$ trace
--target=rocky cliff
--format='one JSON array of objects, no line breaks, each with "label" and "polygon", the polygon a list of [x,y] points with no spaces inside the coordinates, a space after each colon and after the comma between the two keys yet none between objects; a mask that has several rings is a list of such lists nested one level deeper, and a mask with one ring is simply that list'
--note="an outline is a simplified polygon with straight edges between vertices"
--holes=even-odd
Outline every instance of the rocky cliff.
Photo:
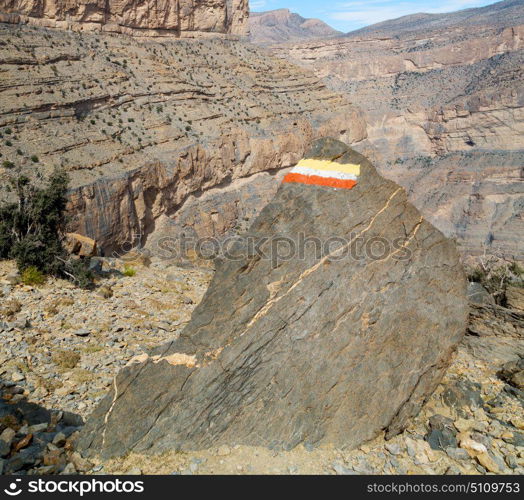
[{"label": "rocky cliff", "polygon": [[31,0],[1,0],[0,5],[0,20],[4,22],[24,22],[46,27],[80,30],[99,30],[125,33],[146,36],[150,35],[201,36],[205,34],[219,34],[242,35],[247,34],[248,12],[248,0],[201,0],[197,2],[190,0],[118,0],[114,1],[100,0],[55,0],[51,1]]},{"label": "rocky cliff", "polygon": [[306,19],[298,14],[290,12],[288,9],[280,9],[264,12],[251,12],[249,18],[249,23],[250,41],[259,45],[296,41],[300,41],[315,38],[323,38],[342,34],[319,19]]},{"label": "rocky cliff", "polygon": [[425,220],[408,201],[404,189],[380,176],[365,158],[337,140],[323,139],[315,142],[305,158],[284,179],[275,197],[263,210],[246,233],[231,249],[230,257],[218,260],[215,277],[187,327],[171,343],[130,361],[114,381],[111,391],[91,415],[78,446],[90,455],[121,456],[133,451],[157,454],[170,450],[195,450],[226,445],[249,445],[288,450],[302,443],[307,446],[330,445],[351,449],[385,431],[390,438],[405,428],[437,386],[465,332],[468,313],[465,278],[455,246]]},{"label": "rocky cliff", "polygon": [[[190,197],[199,197],[212,188],[223,189],[242,181],[242,192],[254,191],[244,211],[237,210],[234,200],[221,206],[221,196],[201,218],[212,218],[203,236],[214,235],[235,227],[238,219],[261,208],[276,190],[273,173],[298,161],[313,138],[332,134],[351,143],[361,141],[366,133],[360,114],[341,96],[330,91],[313,75],[250,45],[237,41],[218,39],[211,40],[141,39],[106,33],[84,33],[5,24],[0,31],[0,59],[1,83],[0,128],[2,147],[1,180],[4,187],[6,177],[18,169],[36,178],[47,175],[55,166],[62,166],[71,174],[71,208],[73,231],[97,239],[105,252],[118,251],[144,241],[162,225],[166,225]],[[257,183],[256,189],[249,181],[254,175]]]},{"label": "rocky cliff", "polygon": [[415,203],[435,225],[460,242],[465,253],[499,252],[524,258],[523,241],[517,236],[524,231],[524,175],[521,168],[524,147],[523,134],[524,126],[523,89],[524,3],[515,1],[506,1],[479,9],[470,9],[453,14],[409,16],[379,24],[341,37],[320,41],[296,43],[272,47],[277,54],[315,71],[332,89],[346,93],[365,113],[369,138],[357,147],[373,158],[383,173],[407,187]]}]

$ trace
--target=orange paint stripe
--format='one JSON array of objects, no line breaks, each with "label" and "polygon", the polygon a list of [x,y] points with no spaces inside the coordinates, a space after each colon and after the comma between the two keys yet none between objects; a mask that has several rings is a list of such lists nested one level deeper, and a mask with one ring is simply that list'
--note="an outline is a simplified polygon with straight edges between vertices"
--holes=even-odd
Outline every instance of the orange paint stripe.
[{"label": "orange paint stripe", "polygon": [[292,172],[285,175],[282,183],[298,183],[314,185],[318,185],[331,187],[338,188],[351,189],[358,183],[353,180],[347,180],[328,177],[322,177],[313,175],[309,176]]}]

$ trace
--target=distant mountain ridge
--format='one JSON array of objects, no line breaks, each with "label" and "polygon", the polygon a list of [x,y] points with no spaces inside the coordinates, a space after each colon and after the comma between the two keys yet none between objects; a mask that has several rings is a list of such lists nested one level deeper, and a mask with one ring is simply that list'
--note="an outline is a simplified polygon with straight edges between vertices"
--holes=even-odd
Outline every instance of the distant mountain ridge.
[{"label": "distant mountain ridge", "polygon": [[250,41],[256,44],[262,45],[278,43],[293,42],[308,40],[316,38],[324,38],[342,35],[342,32],[336,30],[319,19],[307,19],[287,9],[278,9],[276,10],[261,12],[251,12],[249,20],[250,36]]},{"label": "distant mountain ridge", "polygon": [[362,110],[367,126],[367,138],[354,147],[373,160],[386,176],[406,187],[413,202],[427,218],[447,235],[456,238],[463,254],[480,255],[484,252],[524,259],[524,183],[524,0],[507,0],[483,7],[442,14],[416,14],[386,21],[340,36],[308,41],[273,44],[271,49],[279,56],[313,71],[332,90],[343,93]]},{"label": "distant mountain ridge", "polygon": [[524,0],[506,0],[478,8],[470,8],[448,13],[436,14],[425,13],[421,12],[374,24],[350,32],[344,35],[350,37],[376,33],[398,35],[408,32],[449,28],[459,25],[464,27],[469,26],[489,25],[494,26],[498,25],[505,26],[509,24],[516,25],[524,23],[524,14],[523,10]]}]

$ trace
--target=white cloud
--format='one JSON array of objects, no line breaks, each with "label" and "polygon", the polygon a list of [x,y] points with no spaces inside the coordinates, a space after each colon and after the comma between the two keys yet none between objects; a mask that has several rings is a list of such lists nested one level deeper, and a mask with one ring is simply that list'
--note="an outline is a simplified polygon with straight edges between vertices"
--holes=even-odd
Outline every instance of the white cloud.
[{"label": "white cloud", "polygon": [[250,9],[254,11],[256,11],[261,10],[265,8],[267,4],[266,0],[250,0],[249,5],[250,3]]}]

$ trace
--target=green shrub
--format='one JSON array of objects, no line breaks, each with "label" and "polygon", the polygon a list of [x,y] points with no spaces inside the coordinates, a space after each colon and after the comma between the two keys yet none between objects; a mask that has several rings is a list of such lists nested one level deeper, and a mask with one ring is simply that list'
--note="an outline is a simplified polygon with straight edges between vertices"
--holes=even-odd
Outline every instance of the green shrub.
[{"label": "green shrub", "polygon": [[15,164],[11,161],[8,160],[4,160],[2,164],[4,168],[9,169],[14,168]]},{"label": "green shrub", "polygon": [[39,159],[38,156],[34,155],[33,154],[30,158],[32,162],[37,163],[38,163]]},{"label": "green shrub", "polygon": [[34,267],[47,274],[57,274],[61,266],[57,258],[64,254],[60,240],[60,233],[65,224],[64,214],[65,210],[68,179],[65,173],[57,171],[52,174],[46,187],[40,188],[33,186],[27,177],[21,175],[11,180],[10,184],[17,198],[16,202],[6,204],[0,207],[0,258],[11,258],[15,259],[21,272],[30,267]]},{"label": "green shrub", "polygon": [[65,264],[64,274],[73,281],[75,282],[78,287],[82,288],[86,288],[90,287],[93,283],[94,277],[93,273],[89,270],[88,266],[89,260],[80,259],[76,260],[72,260],[65,261],[64,266]]},{"label": "green shrub", "polygon": [[524,268],[520,266],[519,262],[513,261],[509,266],[509,271],[516,277],[521,281],[524,281]]},{"label": "green shrub", "polygon": [[132,277],[136,275],[136,271],[133,267],[127,266],[125,266],[123,274],[127,277]]},{"label": "green shrub", "polygon": [[68,278],[83,286],[87,286],[90,275],[87,269],[88,261],[70,261],[62,244],[62,236],[65,231],[66,220],[65,213],[67,199],[66,195],[69,181],[67,174],[61,170],[55,170],[51,175],[43,187],[34,186],[26,176],[20,175],[10,179],[10,187],[17,200],[0,205],[0,259],[14,259],[21,273],[33,268],[44,274]]},{"label": "green shrub", "polygon": [[34,266],[30,266],[23,271],[21,275],[21,282],[26,285],[42,285],[46,280],[45,275]]}]

